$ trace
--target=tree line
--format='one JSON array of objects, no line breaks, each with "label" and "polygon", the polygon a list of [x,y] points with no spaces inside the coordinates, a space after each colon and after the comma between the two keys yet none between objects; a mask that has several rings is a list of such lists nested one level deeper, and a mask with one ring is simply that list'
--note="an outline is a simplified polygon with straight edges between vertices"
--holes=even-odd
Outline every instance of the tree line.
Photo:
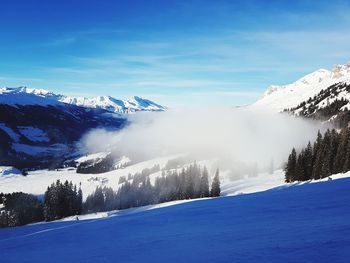
[{"label": "tree line", "polygon": [[0,227],[17,226],[40,221],[51,221],[74,215],[85,213],[123,209],[177,200],[220,196],[220,187],[219,170],[216,171],[210,187],[209,186],[209,174],[206,167],[201,168],[197,163],[184,168],[179,172],[176,170],[166,172],[162,171],[162,176],[156,178],[154,186],[151,184],[150,175],[159,170],[159,165],[135,174],[121,180],[121,187],[116,191],[111,188],[105,187],[97,187],[95,191],[87,197],[85,202],[83,202],[83,194],[81,188],[67,181],[63,183],[59,180],[49,186],[44,195],[43,200],[33,195],[20,192],[16,193],[6,194],[0,193]]},{"label": "tree line", "polygon": [[0,206],[4,207],[0,211],[0,227],[17,226],[35,222],[56,220],[65,217],[82,213],[82,191],[70,182],[66,181],[62,183],[58,180],[46,189],[43,201],[34,195],[21,192],[6,194],[0,193]]},{"label": "tree line", "polygon": [[323,136],[319,131],[316,140],[313,145],[309,142],[307,146],[297,153],[297,151],[293,148],[288,158],[285,168],[285,178],[286,182],[301,181],[306,181],[312,179],[316,180],[330,176],[330,175],[342,172],[346,172],[350,170],[350,129],[349,127],[342,129],[340,133],[333,129],[331,130],[328,129]]},{"label": "tree line", "polygon": [[145,170],[133,176],[132,182],[125,180],[122,181],[122,186],[115,193],[111,188],[105,187],[97,187],[94,193],[88,196],[84,205],[85,212],[98,212],[119,209],[124,209],[178,200],[220,196],[220,188],[219,169],[216,172],[210,188],[209,187],[209,174],[206,167],[202,168],[195,163],[187,168],[183,168],[179,173],[177,170],[167,172],[163,171],[161,176],[156,178],[154,186],[151,183],[149,173]]}]

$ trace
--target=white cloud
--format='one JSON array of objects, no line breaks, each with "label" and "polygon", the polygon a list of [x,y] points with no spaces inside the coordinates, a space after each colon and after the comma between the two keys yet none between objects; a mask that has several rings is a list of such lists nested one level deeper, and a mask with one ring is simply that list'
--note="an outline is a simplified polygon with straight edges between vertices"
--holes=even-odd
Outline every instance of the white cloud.
[{"label": "white cloud", "polygon": [[[109,132],[102,130],[93,131],[85,136],[83,143],[91,151],[103,151],[110,146],[119,155],[125,155],[130,157],[134,160],[139,160],[162,156],[167,156],[180,153],[189,153],[193,159],[219,159],[225,162],[227,166],[242,164],[250,165],[256,163],[261,167],[267,166],[273,158],[275,165],[281,165],[286,159],[292,148],[305,146],[308,140],[314,140],[320,125],[316,123],[281,114],[275,114],[251,112],[246,109],[234,109],[220,108],[213,109],[204,107],[188,111],[182,110],[171,110],[167,112],[159,113],[136,114],[132,117],[130,126],[118,132]],[[101,141],[107,143],[101,145]]]}]

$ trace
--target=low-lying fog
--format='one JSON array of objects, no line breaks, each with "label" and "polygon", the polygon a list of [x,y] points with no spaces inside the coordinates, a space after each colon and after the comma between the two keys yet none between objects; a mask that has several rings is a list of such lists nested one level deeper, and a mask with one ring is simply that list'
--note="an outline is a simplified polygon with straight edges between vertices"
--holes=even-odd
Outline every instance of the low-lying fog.
[{"label": "low-lying fog", "polygon": [[313,142],[316,137],[318,129],[326,129],[321,124],[313,121],[292,117],[286,114],[276,113],[262,113],[250,111],[246,109],[231,109],[169,110],[165,112],[143,113],[138,113],[130,116],[130,125],[118,132],[112,132],[99,129],[88,133],[82,140],[84,147],[90,152],[96,152],[110,150],[120,156],[124,155],[134,160],[145,160],[163,156],[169,156],[180,153],[189,155],[194,160],[216,159],[220,168],[231,169],[235,174],[248,173],[251,169],[260,171],[281,167],[286,160],[292,148],[300,148],[305,146],[309,140]]}]

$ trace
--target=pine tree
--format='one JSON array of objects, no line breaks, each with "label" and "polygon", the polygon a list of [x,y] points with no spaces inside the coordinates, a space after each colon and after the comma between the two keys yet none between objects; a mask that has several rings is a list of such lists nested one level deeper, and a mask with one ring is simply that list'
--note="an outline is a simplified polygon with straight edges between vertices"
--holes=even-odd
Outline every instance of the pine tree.
[{"label": "pine tree", "polygon": [[[344,162],[342,166],[342,172],[346,172],[350,170],[350,134],[349,134],[350,132],[346,132],[344,140],[344,146],[343,144],[344,149],[342,150],[344,154]],[[347,129],[350,130],[350,128]]]},{"label": "pine tree", "polygon": [[333,166],[333,173],[339,173],[343,171],[343,170],[347,155],[346,152],[347,146],[350,139],[350,129],[348,128],[346,128],[341,131],[340,136],[339,142],[337,150],[335,157],[335,160]]},{"label": "pine tree", "polygon": [[313,158],[312,154],[313,152],[312,147],[310,141],[309,141],[307,146],[304,152],[304,175],[303,179],[304,181],[309,180],[311,179],[312,175],[313,162],[312,164]]},{"label": "pine tree", "polygon": [[293,148],[291,153],[288,158],[288,161],[285,168],[285,181],[288,182],[292,182],[296,180],[296,168],[297,156],[295,148]]},{"label": "pine tree", "polygon": [[337,151],[339,147],[340,141],[340,134],[337,133],[335,129],[332,129],[331,134],[330,151],[330,167],[331,173],[332,175],[335,171],[335,163],[336,159]]},{"label": "pine tree", "polygon": [[211,195],[212,197],[216,197],[220,196],[221,191],[220,187],[219,170],[218,168],[215,173],[215,174],[211,187]]},{"label": "pine tree", "polygon": [[331,153],[331,134],[330,130],[327,130],[324,136],[322,144],[321,153],[322,151],[320,178],[324,178],[330,175],[331,175],[331,162],[332,158]]},{"label": "pine tree", "polygon": [[190,166],[186,171],[186,178],[185,189],[185,193],[186,199],[189,199],[194,198],[194,193],[195,195],[194,188],[194,180],[193,167],[191,164]]},{"label": "pine tree", "polygon": [[295,180],[298,181],[305,181],[305,157],[305,153],[303,149],[302,152],[298,155],[296,164],[295,175]]},{"label": "pine tree", "polygon": [[186,197],[186,173],[184,168],[182,168],[182,169],[179,176],[179,197],[180,201],[181,199],[185,199]]},{"label": "pine tree", "polygon": [[316,180],[320,178],[321,174],[322,165],[323,153],[323,140],[322,135],[319,130],[318,133],[317,138],[314,144],[313,157],[313,164],[312,175],[312,179]]},{"label": "pine tree", "polygon": [[209,188],[208,175],[208,171],[206,167],[204,167],[201,178],[200,179],[200,196],[201,198],[205,197],[209,197]]}]

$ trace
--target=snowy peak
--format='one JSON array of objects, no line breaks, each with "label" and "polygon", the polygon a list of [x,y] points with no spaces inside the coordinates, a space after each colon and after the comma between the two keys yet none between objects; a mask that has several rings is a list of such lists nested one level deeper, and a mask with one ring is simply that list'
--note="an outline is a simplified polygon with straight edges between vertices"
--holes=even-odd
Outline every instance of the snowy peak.
[{"label": "snowy peak", "polygon": [[41,106],[56,105],[60,103],[59,100],[60,96],[54,94],[45,90],[39,89],[33,89],[25,87],[21,87],[13,88],[4,87],[0,89],[0,104],[4,104],[13,106],[18,105],[39,105]]},{"label": "snowy peak", "polygon": [[329,71],[324,69],[321,69],[316,71],[301,78],[295,82],[291,84],[283,86],[281,86],[271,85],[264,94],[264,97],[269,95],[277,91],[280,91],[286,89],[292,90],[296,88],[303,87],[307,87],[317,85],[323,82],[331,77],[332,73],[332,72]]},{"label": "snowy peak", "polygon": [[320,69],[309,74],[303,77],[291,84],[280,86],[273,85],[268,88],[261,99],[252,105],[253,108],[257,107],[280,112],[281,111],[288,108],[294,108],[302,102],[318,94],[322,90],[326,89],[334,84],[342,82],[346,83],[350,83],[350,63],[343,65],[335,65],[331,71],[324,69]]},{"label": "snowy peak", "polygon": [[5,87],[0,89],[0,104],[19,105],[43,105],[41,106],[53,105],[62,103],[74,105],[87,108],[92,108],[103,109],[110,112],[123,114],[132,113],[140,111],[162,111],[167,108],[151,101],[137,96],[127,100],[122,100],[114,98],[110,96],[99,96],[91,98],[81,97],[71,97],[53,93],[43,89],[36,89],[25,87],[9,88]]},{"label": "snowy peak", "polygon": [[65,97],[65,96],[60,99],[61,102],[89,108],[98,108],[117,113],[132,113],[140,111],[162,111],[166,109],[165,107],[155,103],[149,100],[141,98],[136,96],[128,100],[124,100],[116,99],[110,96],[100,96],[92,98],[78,97]]}]

